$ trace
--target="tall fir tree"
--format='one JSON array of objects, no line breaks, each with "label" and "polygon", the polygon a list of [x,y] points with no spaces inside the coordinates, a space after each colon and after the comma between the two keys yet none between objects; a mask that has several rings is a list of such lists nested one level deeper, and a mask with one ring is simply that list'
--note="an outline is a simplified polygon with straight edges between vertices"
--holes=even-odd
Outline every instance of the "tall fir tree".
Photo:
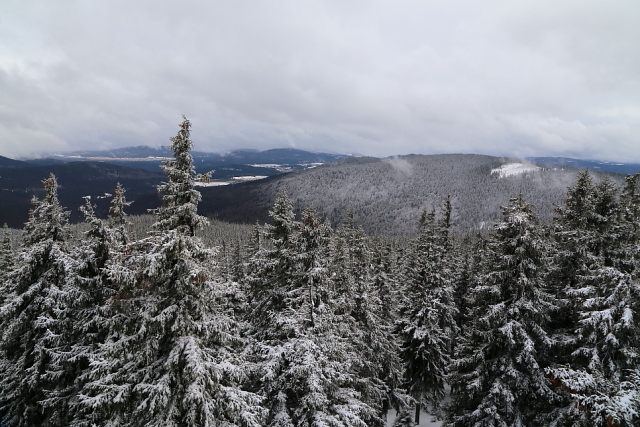
[{"label": "tall fir tree", "polygon": [[445,206],[443,221],[436,221],[435,211],[423,211],[419,223],[419,234],[409,260],[405,278],[405,298],[401,308],[401,320],[398,325],[401,339],[401,354],[405,367],[404,375],[408,392],[416,401],[416,412],[415,421],[419,422],[420,408],[429,408],[437,412],[445,394],[445,384],[453,340],[457,330],[455,305],[453,291],[453,277],[447,264],[449,253],[448,231],[450,212]]},{"label": "tall fir tree", "polygon": [[66,282],[74,264],[68,248],[68,213],[60,206],[57,193],[58,185],[55,175],[51,174],[43,182],[45,197],[41,200],[34,198],[28,221],[24,228],[22,247],[17,254],[15,267],[7,284],[7,296],[0,310],[0,329],[2,336],[0,343],[0,419],[8,426],[59,425],[63,422],[56,414],[52,414],[48,399],[54,397],[50,391],[56,389],[61,369],[53,356],[54,352],[69,345],[70,341],[61,324],[68,310]]},{"label": "tall fir tree", "polygon": [[5,222],[3,227],[2,238],[0,242],[0,308],[3,304],[8,290],[7,283],[10,277],[10,273],[14,266],[14,251],[11,240],[11,231]]},{"label": "tall fir tree", "polygon": [[[69,283],[69,305],[71,309],[64,325],[73,339],[70,351],[57,353],[61,365],[65,367],[67,381],[59,384],[57,391],[57,399],[68,405],[70,414],[65,425],[90,425],[90,421],[85,419],[86,407],[79,402],[78,396],[91,377],[90,360],[104,342],[109,331],[108,327],[111,316],[117,314],[107,302],[117,294],[116,284],[109,277],[108,270],[123,251],[128,240],[126,214],[123,208],[128,205],[124,196],[124,190],[118,182],[111,204],[109,221],[106,222],[96,217],[91,198],[87,196],[85,205],[80,208],[85,217],[85,222],[88,227],[80,244],[74,251],[74,256],[78,261],[75,272]],[[53,406],[62,407],[58,402],[52,401]]]},{"label": "tall fir tree", "polygon": [[[3,281],[6,280],[6,274],[13,268],[14,264],[14,252],[11,240],[11,232],[6,223],[3,226],[2,239],[0,242],[0,277]],[[0,298],[0,303],[2,301]]]},{"label": "tall fir tree", "polygon": [[478,425],[515,426],[545,425],[545,417],[565,396],[552,388],[544,369],[548,360],[551,341],[544,328],[550,311],[553,307],[551,296],[545,293],[542,281],[545,244],[532,206],[525,203],[521,196],[512,200],[503,210],[503,220],[496,224],[494,234],[487,248],[484,273],[473,290],[475,319],[461,340],[450,378],[452,390],[452,402],[448,409],[447,425],[460,426]]},{"label": "tall fir tree", "polygon": [[236,319],[230,316],[223,298],[224,283],[209,274],[213,269],[211,251],[206,249],[195,235],[196,230],[207,221],[196,213],[200,195],[193,185],[194,170],[191,156],[190,123],[185,117],[177,135],[171,139],[174,158],[164,162],[163,170],[168,180],[158,188],[163,196],[163,206],[155,211],[156,222],[150,236],[132,244],[109,269],[109,276],[118,286],[118,294],[109,302],[118,310],[110,319],[108,336],[91,360],[91,381],[86,384],[81,400],[87,409],[87,420],[97,424],[154,426],[217,425],[260,426],[262,413],[258,397],[241,389],[246,369],[238,350],[241,345]]},{"label": "tall fir tree", "polygon": [[616,267],[623,272],[637,275],[637,272],[640,267],[640,255],[637,246],[640,242],[640,172],[634,175],[630,175],[625,178],[625,185],[620,193],[617,225],[616,232],[620,239],[620,252],[616,258],[617,262]]},{"label": "tall fir tree", "polygon": [[547,288],[556,298],[558,307],[551,314],[549,329],[556,338],[555,356],[557,363],[563,364],[572,362],[572,340],[567,338],[575,335],[579,319],[579,313],[582,303],[576,290],[581,288],[584,281],[598,265],[598,242],[595,206],[595,188],[591,175],[587,170],[578,174],[575,184],[568,188],[567,195],[561,206],[556,207],[553,228],[553,245],[549,257],[549,269],[546,275]]},{"label": "tall fir tree", "polygon": [[[571,397],[570,403],[557,411],[557,424],[570,422],[576,425],[634,425],[640,418],[640,384],[636,382],[640,357],[638,316],[640,289],[633,275],[633,250],[628,245],[634,227],[625,222],[625,217],[636,209],[633,205],[634,194],[633,183],[628,180],[619,204],[616,196],[617,188],[606,178],[593,187],[582,186],[586,173],[582,173],[574,187],[570,187],[565,208],[558,211],[556,234],[561,249],[578,254],[560,260],[574,260],[573,279],[567,281],[562,291],[573,320],[556,332],[564,338],[557,365],[549,367],[548,372],[557,387],[569,393]],[[580,198],[591,201],[590,209],[572,209]],[[566,274],[568,269],[566,263],[561,262],[557,268]]]},{"label": "tall fir tree", "polygon": [[[289,296],[296,285],[296,254],[294,250],[298,244],[295,231],[297,224],[291,201],[285,194],[281,192],[269,214],[272,220],[271,224],[266,224],[261,232],[262,236],[258,237],[257,248],[251,260],[253,267],[253,273],[249,278],[252,307],[252,322],[258,331],[268,331],[273,324],[281,324],[278,328],[280,334],[286,336],[290,333],[286,320],[281,321],[280,316],[288,310],[291,303]],[[269,247],[261,246],[260,241],[268,242]]]},{"label": "tall fir tree", "polygon": [[126,246],[129,242],[128,229],[131,225],[127,219],[125,208],[132,203],[126,200],[126,191],[118,181],[111,201],[109,211],[109,222],[108,226],[113,237],[112,240],[121,246]]},{"label": "tall fir tree", "polygon": [[301,220],[296,222],[290,200],[281,193],[270,213],[273,222],[264,228],[263,247],[257,251],[252,260],[255,265],[252,278],[252,335],[255,340],[254,352],[260,367],[259,390],[265,397],[269,414],[266,426],[311,426],[318,425],[355,426],[376,425],[382,422],[375,409],[369,405],[358,388],[359,384],[358,370],[359,364],[354,346],[343,337],[344,324],[333,303],[333,293],[328,284],[328,263],[327,252],[330,229],[319,221],[314,210],[308,209],[303,212]]}]

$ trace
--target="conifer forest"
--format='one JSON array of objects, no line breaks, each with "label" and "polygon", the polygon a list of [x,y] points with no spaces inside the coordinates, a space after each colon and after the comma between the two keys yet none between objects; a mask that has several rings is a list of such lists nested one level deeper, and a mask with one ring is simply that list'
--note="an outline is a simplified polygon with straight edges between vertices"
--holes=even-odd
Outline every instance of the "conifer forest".
[{"label": "conifer forest", "polygon": [[276,198],[266,223],[245,226],[209,220],[196,212],[202,195],[195,187],[190,122],[185,118],[172,142],[173,158],[162,165],[166,179],[158,188],[164,204],[143,219],[127,215],[126,189],[119,185],[113,190],[108,217],[98,218],[90,197],[82,208],[84,224],[69,224],[69,211],[58,202],[58,181],[53,174],[42,182],[46,197],[34,199],[29,219],[18,236],[5,226],[0,243],[0,426],[172,426],[313,427],[414,426],[422,408],[438,416],[446,426],[640,426],[640,174],[627,176],[623,185],[582,171],[556,207],[552,222],[539,221],[534,205],[515,193],[488,234],[452,232],[456,206],[444,195],[439,209],[426,210],[415,221],[415,234],[408,237],[370,235],[348,214],[334,227],[310,206],[298,213],[284,191]]}]

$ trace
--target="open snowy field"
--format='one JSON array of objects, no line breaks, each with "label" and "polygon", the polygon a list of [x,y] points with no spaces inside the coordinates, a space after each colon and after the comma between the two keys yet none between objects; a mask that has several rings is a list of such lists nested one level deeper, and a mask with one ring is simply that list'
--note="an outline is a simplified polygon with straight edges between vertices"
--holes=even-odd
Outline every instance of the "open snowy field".
[{"label": "open snowy field", "polygon": [[[421,412],[420,423],[415,426],[422,427],[441,427],[443,423],[439,421],[434,420],[434,416],[430,414],[424,413],[426,412]],[[396,412],[392,410],[387,414],[387,427],[391,427],[396,417]]]}]

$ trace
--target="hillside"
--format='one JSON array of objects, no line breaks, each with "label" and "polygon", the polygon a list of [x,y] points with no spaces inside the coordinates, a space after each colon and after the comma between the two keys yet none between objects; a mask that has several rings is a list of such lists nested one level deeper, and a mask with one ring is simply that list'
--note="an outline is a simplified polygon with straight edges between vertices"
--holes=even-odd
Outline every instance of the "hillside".
[{"label": "hillside", "polygon": [[[541,219],[546,222],[551,221],[554,204],[562,202],[568,186],[574,183],[577,168],[551,169],[535,167],[517,160],[478,155],[418,155],[384,159],[361,157],[345,158],[313,168],[275,175],[262,180],[221,187],[198,187],[203,196],[198,212],[226,221],[244,223],[267,222],[269,211],[279,191],[285,191],[293,201],[298,211],[312,205],[335,226],[353,209],[354,221],[370,233],[399,235],[414,233],[422,209],[439,209],[447,195],[451,194],[454,212],[454,230],[487,230],[500,214],[500,206],[508,203],[508,198],[522,193],[527,200],[536,205]],[[109,200],[96,198],[112,191],[118,181],[127,189],[127,199],[135,202],[127,209],[130,214],[141,214],[161,203],[155,188],[163,178],[158,167],[157,172],[129,168],[102,162],[71,162],[42,166],[22,164],[17,167],[0,167],[0,224],[6,222],[12,227],[21,228],[27,218],[32,196],[42,197],[41,181],[52,171],[58,178],[61,204],[72,212],[72,221],[82,220],[78,210],[83,196],[91,195],[98,205],[98,215],[105,216]],[[228,173],[242,174],[237,168],[226,166]],[[620,179],[622,175],[610,175]]]},{"label": "hillside", "polygon": [[[289,148],[259,151],[255,150],[237,150],[227,153],[217,153],[192,151],[193,163],[197,173],[206,173],[213,170],[212,179],[224,179],[234,176],[267,176],[276,175],[285,170],[295,170],[304,169],[316,164],[334,161],[346,156],[326,153],[318,153]],[[163,158],[170,158],[173,152],[167,147],[156,148],[144,146],[98,151],[79,151],[67,154],[61,154],[50,158],[26,160],[32,165],[48,165],[80,161],[98,161],[120,166],[141,169],[153,172],[157,172]]]},{"label": "hillside", "polygon": [[565,168],[586,169],[593,171],[608,172],[622,174],[634,174],[640,171],[640,164],[634,163],[624,163],[607,161],[578,159],[561,157],[528,157],[526,160],[539,165],[549,168]]},{"label": "hillside", "polygon": [[[536,205],[541,219],[546,222],[551,221],[554,204],[562,202],[568,186],[573,184],[577,169],[556,170],[526,167],[513,173],[491,172],[503,165],[522,161],[488,156],[452,154],[448,155],[410,156],[388,159],[366,158],[348,158],[312,169],[273,177],[263,180],[227,188],[203,188],[202,211],[223,220],[243,222],[267,221],[267,212],[280,191],[285,191],[294,202],[298,210],[313,206],[334,225],[344,219],[349,210],[353,210],[355,222],[364,227],[367,232],[385,234],[411,234],[415,232],[418,219],[423,209],[439,209],[447,195],[451,194],[454,212],[454,229],[467,231],[487,229],[500,215],[500,206],[508,203],[509,198],[522,193],[526,200]],[[622,175],[612,175],[619,179]]]},{"label": "hillside", "polygon": [[71,162],[71,163],[40,166],[0,167],[0,224],[5,223],[14,228],[22,228],[28,217],[28,212],[31,206],[30,202],[33,196],[41,198],[44,194],[41,181],[53,173],[57,178],[59,185],[59,196],[61,204],[71,211],[71,221],[77,221],[82,218],[77,208],[83,204],[83,196],[91,196],[98,205],[98,214],[104,216],[107,212],[109,200],[97,198],[107,193],[112,193],[117,183],[121,183],[127,191],[127,199],[135,202],[127,208],[129,213],[139,214],[146,213],[148,208],[159,206],[160,200],[156,193],[156,186],[164,179],[159,170],[155,173],[96,162]]},{"label": "hillside", "polygon": [[19,167],[24,166],[27,164],[24,162],[20,161],[1,156],[0,157],[0,167]]},{"label": "hillside", "polygon": [[[83,151],[48,158],[19,161],[0,156],[0,224],[6,223],[12,227],[21,228],[27,219],[33,195],[40,197],[43,193],[41,182],[52,172],[58,177],[60,202],[71,211],[71,220],[75,222],[82,219],[77,208],[83,203],[82,197],[91,195],[98,206],[98,214],[106,214],[108,200],[101,196],[112,191],[118,181],[126,188],[128,200],[135,201],[127,210],[133,214],[146,214],[148,209],[157,207],[160,202],[156,188],[163,178],[160,167],[164,158],[170,158],[173,152],[166,147],[157,148],[141,146],[124,148],[108,151]],[[194,166],[198,173],[210,173],[211,186],[242,181],[239,177],[250,179],[281,174],[288,171],[305,169],[346,156],[311,152],[287,148],[261,151],[255,150],[237,150],[224,154],[200,152],[192,152]]]}]

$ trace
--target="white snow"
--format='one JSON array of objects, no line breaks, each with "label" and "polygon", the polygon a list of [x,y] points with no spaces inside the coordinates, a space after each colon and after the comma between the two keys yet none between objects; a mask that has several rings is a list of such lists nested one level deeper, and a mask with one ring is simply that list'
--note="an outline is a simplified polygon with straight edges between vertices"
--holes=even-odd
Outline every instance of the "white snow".
[{"label": "white snow", "polygon": [[213,181],[211,182],[194,182],[194,186],[197,187],[209,187],[222,186],[231,184],[230,182],[224,181]]},{"label": "white snow", "polygon": [[263,179],[268,177],[266,176],[238,176],[240,177],[235,177],[231,178],[232,180],[243,181],[250,181]]},{"label": "white snow", "polygon": [[503,165],[498,168],[492,170],[490,174],[498,174],[499,178],[503,178],[522,174],[536,171],[540,169],[540,167],[534,165],[521,163],[509,163]]},{"label": "white snow", "polygon": [[228,180],[224,181],[214,181],[206,182],[198,181],[194,182],[194,186],[199,187],[211,187],[229,185],[238,182],[242,182],[258,180],[263,179],[268,177],[266,176],[240,176],[236,177],[232,177]]},{"label": "white snow", "polygon": [[282,165],[278,164],[250,164],[247,166],[258,167],[267,168],[271,168],[276,169],[282,167]]},{"label": "white snow", "polygon": [[[443,423],[442,421],[437,421],[433,415],[426,413],[422,411],[420,417],[420,423],[415,425],[417,427],[441,427]],[[396,413],[394,410],[390,410],[387,414],[387,427],[391,427],[396,417]]]}]

